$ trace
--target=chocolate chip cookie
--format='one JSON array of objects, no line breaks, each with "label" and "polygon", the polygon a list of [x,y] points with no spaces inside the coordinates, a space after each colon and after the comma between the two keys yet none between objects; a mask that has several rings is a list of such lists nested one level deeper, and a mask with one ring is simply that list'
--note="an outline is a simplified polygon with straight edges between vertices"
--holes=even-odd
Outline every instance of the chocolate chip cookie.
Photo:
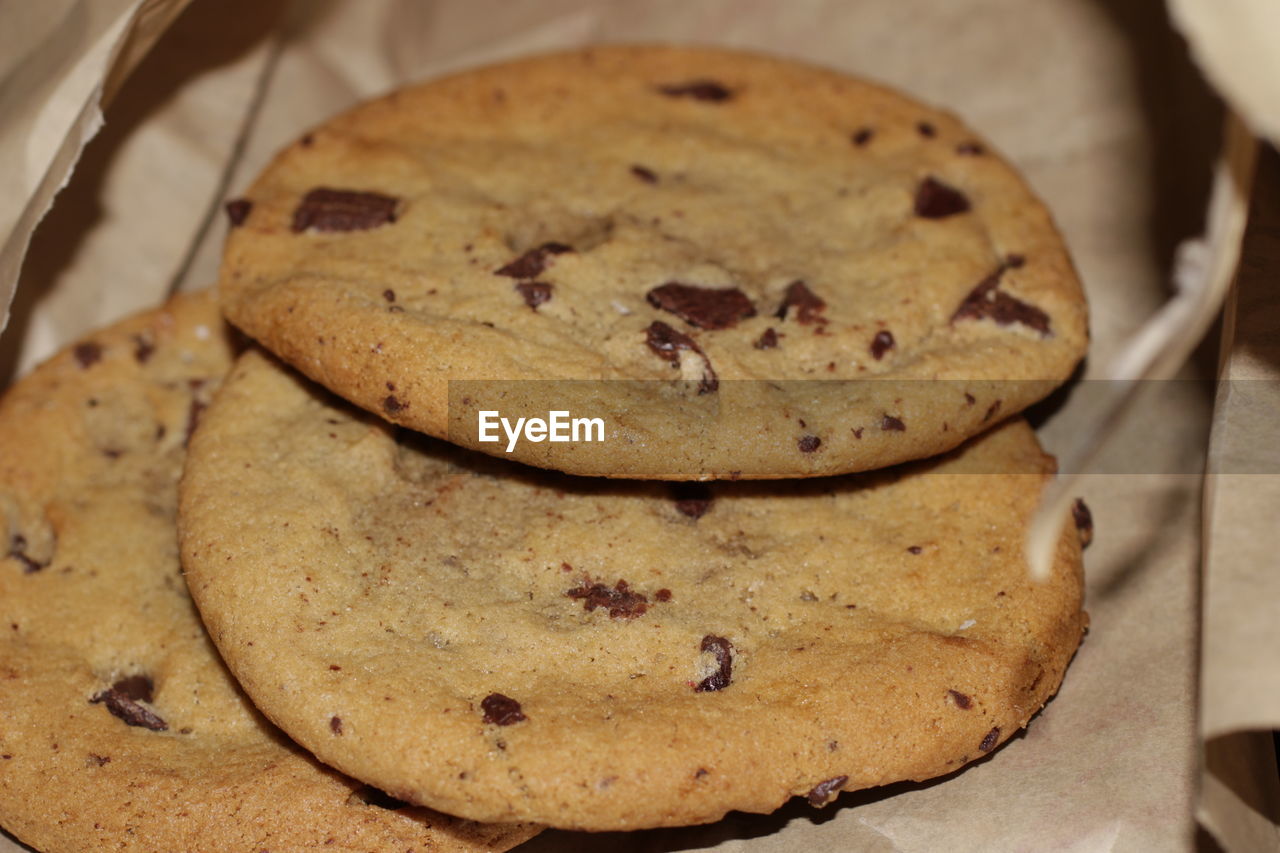
[{"label": "chocolate chip cookie", "polygon": [[483,826],[414,808],[318,764],[256,712],[220,663],[186,591],[179,567],[175,527],[177,483],[189,435],[232,360],[232,348],[213,299],[206,294],[186,297],[96,333],[61,353],[9,390],[0,404],[0,743],[0,825],[26,843],[48,851],[343,850],[491,851],[508,849],[536,832],[531,826]]},{"label": "chocolate chip cookie", "polygon": [[585,830],[623,829],[713,821],[731,809],[766,813],[797,794],[820,806],[845,790],[942,775],[984,756],[1023,727],[1056,690],[1082,634],[1080,543],[1074,530],[1063,536],[1049,582],[1029,582],[1022,550],[1026,524],[1054,464],[1017,418],[937,459],[875,473],[783,482],[645,483],[567,476],[493,459],[388,424],[342,402],[255,350],[241,357],[193,439],[180,497],[181,547],[191,591],[228,665],[263,711],[324,761],[403,799],[479,820],[526,820]]},{"label": "chocolate chip cookie", "polygon": [[[233,322],[307,376],[386,420],[492,454],[578,474],[675,480],[812,476],[867,470],[946,451],[1049,393],[1071,373],[1087,347],[1086,306],[1063,243],[1043,205],[993,147],[952,116],[877,85],[795,62],[711,48],[610,46],[574,51],[475,70],[393,93],[316,127],[283,152],[228,210],[233,224],[219,281],[224,309]],[[604,421],[604,441],[484,442],[477,422],[485,410],[530,419],[560,410]]]}]

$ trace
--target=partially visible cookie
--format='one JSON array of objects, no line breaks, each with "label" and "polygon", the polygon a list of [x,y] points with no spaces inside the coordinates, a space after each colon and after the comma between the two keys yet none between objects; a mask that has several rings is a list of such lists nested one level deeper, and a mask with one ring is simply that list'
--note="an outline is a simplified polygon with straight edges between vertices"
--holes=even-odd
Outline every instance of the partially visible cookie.
[{"label": "partially visible cookie", "polygon": [[535,833],[529,826],[484,826],[413,808],[318,764],[262,718],[250,705],[220,662],[189,599],[179,567],[175,527],[177,485],[188,436],[231,361],[232,348],[211,296],[189,296],[91,335],[38,368],[0,400],[0,761],[0,825],[27,843],[47,851],[385,850],[456,851],[506,850]]},{"label": "partially visible cookie", "polygon": [[[1044,207],[1012,168],[958,119],[874,84],[796,62],[711,48],[605,46],[478,69],[394,93],[337,117],[287,148],[234,205],[219,289],[228,318],[280,357],[340,395],[395,423],[501,456],[505,445],[479,440],[479,412],[535,417],[557,409],[606,421],[604,443],[520,442],[508,458],[573,473],[631,478],[708,479],[813,476],[867,470],[942,452],[1039,399],[1070,375],[1087,346],[1085,299],[1060,237]],[[678,391],[653,386],[670,378],[687,381]]]},{"label": "partially visible cookie", "polygon": [[940,459],[859,476],[783,482],[694,484],[630,483],[556,475],[464,451],[357,412],[255,350],[240,358],[193,439],[181,493],[182,551],[191,591],[227,663],[261,709],[322,759],[399,797],[478,820],[526,820],[597,831],[713,821],[731,809],[765,813],[796,794],[822,805],[840,791],[945,774],[987,754],[1019,730],[1056,690],[1082,634],[1080,546],[1074,530],[1063,535],[1049,582],[1029,582],[1022,547],[1025,527],[1054,465],[1019,418]]}]

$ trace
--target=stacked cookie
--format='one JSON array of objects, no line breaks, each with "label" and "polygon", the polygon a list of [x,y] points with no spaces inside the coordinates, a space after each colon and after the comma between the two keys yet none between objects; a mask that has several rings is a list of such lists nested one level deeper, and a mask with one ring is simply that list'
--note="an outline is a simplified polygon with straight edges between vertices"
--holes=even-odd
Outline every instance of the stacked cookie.
[{"label": "stacked cookie", "polygon": [[[595,831],[713,822],[731,809],[768,812],[797,794],[820,806],[843,790],[943,775],[988,753],[1021,728],[1056,690],[1082,633],[1080,539],[1064,535],[1048,583],[1027,580],[1021,538],[1053,464],[1017,413],[1067,379],[1087,344],[1083,295],[1048,215],[1015,173],[955,119],[873,85],[795,63],[712,49],[608,47],[472,71],[372,101],[302,136],[236,201],[217,295],[224,315],[255,342],[236,358],[209,296],[191,296],[79,343],[12,390],[0,410],[0,443],[47,449],[0,454],[11,551],[0,575],[9,679],[1,689],[0,769],[0,822],[36,844],[74,850],[125,837],[152,849],[288,845],[505,849],[544,825]],[[103,805],[96,812],[67,800],[31,811],[56,774]],[[288,796],[307,816],[280,822],[265,804]],[[388,798],[456,816],[365,805]]]}]

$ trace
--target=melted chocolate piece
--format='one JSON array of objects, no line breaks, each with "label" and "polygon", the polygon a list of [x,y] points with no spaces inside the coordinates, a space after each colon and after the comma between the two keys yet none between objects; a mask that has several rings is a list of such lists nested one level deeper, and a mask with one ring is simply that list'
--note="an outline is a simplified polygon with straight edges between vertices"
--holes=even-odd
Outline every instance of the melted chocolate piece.
[{"label": "melted chocolate piece", "polygon": [[921,121],[917,123],[917,132],[923,137],[928,138],[932,138],[936,136],[936,129],[934,125],[926,121]]},{"label": "melted chocolate piece", "polygon": [[641,165],[634,165],[629,169],[633,175],[644,182],[650,184],[656,184],[658,181],[658,177],[655,172]]},{"label": "melted chocolate piece", "polygon": [[388,288],[383,291],[383,299],[389,303],[396,303],[396,295],[393,289]]},{"label": "melted chocolate piece", "polygon": [[389,395],[382,400],[382,408],[388,414],[396,414],[408,408],[408,403],[403,402],[393,395]]},{"label": "melted chocolate piece", "polygon": [[891,332],[885,330],[877,333],[874,338],[869,348],[871,355],[877,360],[881,360],[886,352],[895,347],[895,341]]},{"label": "melted chocolate piece", "polygon": [[535,281],[516,282],[514,289],[519,292],[527,306],[534,310],[538,307],[551,299],[553,288],[551,284]]},{"label": "melted chocolate piece", "polygon": [[732,670],[732,644],[727,639],[712,635],[705,635],[702,640],[700,646],[700,652],[709,652],[715,657],[718,667],[716,672],[706,677],[694,687],[695,692],[709,692],[721,690],[730,685]]},{"label": "melted chocolate piece", "polygon": [[224,208],[231,227],[237,227],[243,224],[252,210],[253,205],[251,200],[241,198],[227,201]]},{"label": "melted chocolate piece", "polygon": [[657,87],[659,92],[669,97],[686,97],[701,101],[712,102],[723,102],[728,100],[735,94],[724,85],[716,81],[708,79],[700,79],[678,84],[668,84]]},{"label": "melted chocolate piece", "polygon": [[23,564],[23,574],[33,574],[48,566],[48,561],[42,562],[36,560],[25,552],[28,544],[26,538],[21,534],[14,534],[11,539],[10,548],[8,556]]},{"label": "melted chocolate piece", "polygon": [[625,580],[619,579],[612,589],[605,585],[586,578],[575,588],[566,591],[565,595],[574,599],[582,599],[586,612],[592,612],[598,607],[607,608],[610,618],[632,619],[643,615],[648,610],[648,600],[645,595],[632,591]]},{"label": "melted chocolate piece", "polygon": [[518,723],[527,719],[523,713],[519,702],[499,693],[491,693],[481,701],[484,722],[502,726],[506,726]]},{"label": "melted chocolate piece", "polygon": [[972,701],[970,696],[952,689],[947,692],[957,707],[963,710],[969,710],[972,706]]},{"label": "melted chocolate piece", "polygon": [[921,182],[916,192],[914,203],[914,211],[917,216],[930,219],[939,219],[970,211],[970,204],[966,196],[958,190],[930,176]]},{"label": "melted chocolate piece", "polygon": [[[964,299],[951,317],[952,323],[962,320],[990,319],[1002,326],[1018,323],[1029,327],[1046,337],[1051,334],[1049,317],[1045,312],[998,289],[1002,276],[1007,269],[1020,267],[1024,261],[1021,256],[1013,255],[980,282]],[[1010,263],[1015,258],[1019,263]]]},{"label": "melted chocolate piece", "polygon": [[802,280],[796,280],[790,284],[784,294],[784,299],[775,313],[776,318],[785,320],[791,308],[796,308],[796,320],[802,324],[809,324],[819,320],[819,313],[825,309],[826,305],[825,301],[812,292]]},{"label": "melted chocolate piece", "polygon": [[696,520],[706,514],[712,506],[713,496],[708,485],[700,482],[679,482],[672,485],[673,496],[677,511],[684,515]]},{"label": "melted chocolate piece", "polygon": [[331,717],[329,724],[329,728],[334,735],[343,735],[343,730],[342,719],[336,715]]},{"label": "melted chocolate piece", "polygon": [[997,400],[991,404],[991,405],[983,416],[982,423],[987,423],[999,412],[1002,406],[1002,400]]},{"label": "melted chocolate piece", "polygon": [[138,364],[145,364],[150,358],[155,350],[155,344],[148,338],[141,335],[134,335],[132,339],[134,343],[134,358]]},{"label": "melted chocolate piece", "polygon": [[923,547],[912,545],[914,546],[909,546],[906,550],[913,555],[920,555],[923,551]]},{"label": "melted chocolate piece", "polygon": [[756,310],[748,297],[737,288],[710,288],[673,282],[668,282],[649,291],[645,298],[651,305],[674,314],[697,328],[712,330],[726,329],[736,325],[740,320],[755,316]]},{"label": "melted chocolate piece", "polygon": [[1092,514],[1083,499],[1077,498],[1072,507],[1072,516],[1079,535],[1080,542],[1082,548],[1087,548],[1093,540],[1094,528]]},{"label": "melted chocolate piece", "polygon": [[153,684],[150,678],[144,675],[132,675],[117,681],[110,689],[100,692],[90,699],[92,704],[104,703],[109,712],[130,726],[145,728],[152,731],[163,731],[169,727],[165,721],[152,711],[142,706],[139,702],[151,702],[153,693]]},{"label": "melted chocolate piece", "polygon": [[1000,733],[999,727],[993,727],[984,737],[979,746],[979,750],[984,753],[990,752],[996,745],[998,741]]},{"label": "melted chocolate piece", "polygon": [[834,799],[834,797],[848,780],[847,776],[842,775],[820,782],[811,789],[807,796],[808,803],[814,807],[821,807],[826,805]]},{"label": "melted chocolate piece", "polygon": [[803,435],[797,442],[799,450],[803,453],[811,453],[816,451],[821,445],[821,439],[813,435]]},{"label": "melted chocolate piece", "polygon": [[857,130],[852,136],[851,140],[857,147],[864,147],[871,141],[875,133],[874,129],[868,127]]},{"label": "melted chocolate piece", "polygon": [[192,396],[189,404],[186,428],[184,436],[183,446],[187,447],[198,425],[201,416],[208,404],[200,399],[199,392],[204,384],[204,380],[195,379],[188,382]]},{"label": "melted chocolate piece", "polygon": [[671,600],[672,594],[670,590],[665,588],[662,588],[657,591],[654,596],[656,601],[665,603]]},{"label": "melted chocolate piece", "polygon": [[646,342],[650,349],[661,358],[677,366],[680,364],[680,350],[687,350],[697,354],[704,361],[705,369],[699,384],[698,394],[713,393],[718,389],[718,378],[708,359],[692,338],[676,330],[667,324],[660,321],[654,321],[646,330]]},{"label": "melted chocolate piece", "polygon": [[574,251],[572,247],[558,242],[547,242],[526,252],[497,270],[493,274],[525,280],[531,280],[537,278],[547,267],[551,258],[556,255]]},{"label": "melted chocolate piece", "polygon": [[399,199],[377,193],[323,188],[317,188],[308,192],[294,212],[290,230],[296,233],[312,230],[323,232],[346,232],[370,229],[396,222]]},{"label": "melted chocolate piece", "polygon": [[87,369],[101,359],[102,355],[102,349],[100,345],[94,342],[84,342],[75,346],[73,350],[73,356],[82,369]]},{"label": "melted chocolate piece", "polygon": [[762,334],[753,344],[753,347],[759,350],[770,349],[776,348],[778,344],[778,335],[772,327],[768,327]]},{"label": "melted chocolate piece", "polygon": [[886,413],[882,418],[880,426],[882,431],[906,431],[905,423],[900,419]]}]

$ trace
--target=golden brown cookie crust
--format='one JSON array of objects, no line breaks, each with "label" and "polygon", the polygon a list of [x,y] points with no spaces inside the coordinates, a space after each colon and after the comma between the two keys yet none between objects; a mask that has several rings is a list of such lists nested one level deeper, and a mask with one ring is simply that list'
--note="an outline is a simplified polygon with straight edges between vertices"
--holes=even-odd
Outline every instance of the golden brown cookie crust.
[{"label": "golden brown cookie crust", "polygon": [[525,819],[582,830],[624,829],[714,821],[730,809],[766,813],[796,794],[823,801],[838,791],[945,774],[982,756],[1019,730],[1056,690],[1082,632],[1080,548],[1074,530],[1062,538],[1050,582],[1029,582],[1021,549],[1025,526],[1052,466],[1024,422],[1015,419],[947,457],[908,468],[838,479],[710,485],[709,492],[555,475],[467,453],[356,412],[255,351],[241,358],[194,439],[181,495],[182,551],[192,593],[229,665],[264,712],[324,760],[403,798],[481,820]]},{"label": "golden brown cookie crust", "polygon": [[[474,440],[474,412],[455,400],[450,424],[449,380],[689,379],[688,405],[706,405],[734,380],[795,380],[764,403],[725,400],[710,435],[692,446],[684,424],[645,421],[652,400],[602,397],[611,441],[595,446],[523,443],[512,458],[544,467],[609,477],[703,479],[809,476],[866,470],[942,452],[1044,396],[1073,371],[1087,344],[1085,297],[1048,212],[1012,168],[958,119],[879,86],[796,62],[712,48],[608,46],[534,58],[459,74],[374,100],[310,132],[279,155],[238,204],[219,282],[224,309],[231,320],[316,381],[388,420],[492,454],[503,451]],[[814,380],[902,379],[900,391],[868,398],[850,387],[805,391]],[[888,415],[906,428],[883,428]]]},{"label": "golden brown cookie crust", "polygon": [[185,297],[97,332],[54,357],[8,391],[0,405],[0,633],[0,825],[31,846],[48,851],[157,850],[350,850],[487,851],[508,849],[534,833],[532,827],[480,826],[418,809],[391,810],[366,803],[361,784],[320,765],[255,712],[219,661],[187,594],[179,568],[174,518],[186,434],[231,363],[232,349],[213,298],[208,293]]}]

